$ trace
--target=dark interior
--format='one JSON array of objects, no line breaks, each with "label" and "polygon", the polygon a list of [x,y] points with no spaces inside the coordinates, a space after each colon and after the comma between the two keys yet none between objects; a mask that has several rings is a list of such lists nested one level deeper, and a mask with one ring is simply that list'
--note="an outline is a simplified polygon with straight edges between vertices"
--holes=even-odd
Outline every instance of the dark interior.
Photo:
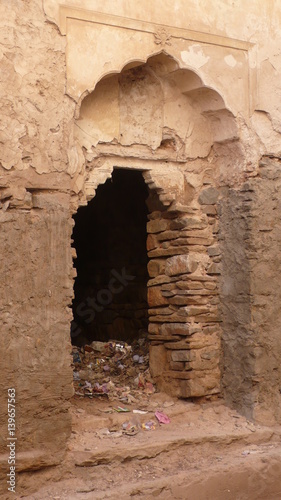
[{"label": "dark interior", "polygon": [[78,257],[73,261],[77,271],[74,289],[75,295],[73,302],[73,319],[71,327],[72,344],[81,346],[94,340],[106,341],[112,339],[127,341],[131,341],[139,336],[143,330],[147,330],[148,315],[147,308],[147,261],[146,240],[147,206],[148,190],[141,172],[125,169],[114,169],[112,178],[107,180],[105,184],[99,186],[95,197],[84,207],[80,207],[74,217],[75,223],[73,234],[74,245]]}]

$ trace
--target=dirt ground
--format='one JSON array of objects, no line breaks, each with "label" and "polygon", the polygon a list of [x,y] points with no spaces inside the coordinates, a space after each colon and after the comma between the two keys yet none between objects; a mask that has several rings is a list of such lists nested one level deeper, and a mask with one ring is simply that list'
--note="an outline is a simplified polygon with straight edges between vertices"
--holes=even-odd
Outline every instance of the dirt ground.
[{"label": "dirt ground", "polygon": [[[22,474],[19,478],[19,486],[25,484],[25,488],[33,488],[35,493],[16,497],[32,500],[54,500],[127,499],[136,498],[153,499],[222,500],[281,500],[281,449],[279,428],[268,428],[255,425],[224,405],[221,401],[194,403],[176,400],[162,393],[154,393],[139,406],[140,402],[124,405],[128,412],[117,412],[118,404],[103,397],[86,398],[81,396],[74,396],[72,405],[73,430],[64,463],[55,469]],[[169,417],[170,423],[160,424],[155,416],[157,410]],[[148,431],[142,424],[153,421],[154,425]],[[133,413],[140,410],[144,413]]]}]

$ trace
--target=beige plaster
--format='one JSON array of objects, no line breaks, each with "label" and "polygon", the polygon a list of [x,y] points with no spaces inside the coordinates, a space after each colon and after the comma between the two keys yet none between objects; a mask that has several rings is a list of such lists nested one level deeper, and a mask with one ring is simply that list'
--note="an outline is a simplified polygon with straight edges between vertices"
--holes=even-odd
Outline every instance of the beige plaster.
[{"label": "beige plaster", "polygon": [[[214,362],[196,354],[180,382],[179,370],[167,370],[164,375],[166,388],[175,388],[186,396],[217,393],[221,379],[226,399],[249,417],[268,423],[280,422],[280,327],[279,323],[280,241],[280,201],[281,65],[281,2],[273,0],[159,0],[138,2],[122,0],[35,0],[31,2],[12,2],[5,0],[0,3],[0,91],[1,113],[0,136],[1,282],[1,351],[4,376],[1,380],[1,422],[7,422],[6,380],[17,387],[18,435],[18,463],[22,470],[50,466],[62,461],[71,427],[67,410],[72,391],[69,329],[74,272],[71,256],[72,216],[79,206],[87,203],[95,194],[97,187],[109,178],[114,167],[141,170],[149,189],[158,196],[171,217],[164,220],[155,212],[150,222],[150,261],[153,267],[150,283],[151,317],[150,336],[182,333],[182,326],[188,328],[188,350],[202,349],[205,356],[206,343],[214,346]],[[186,273],[175,290],[172,279],[168,284],[163,272],[169,258]],[[182,305],[199,276],[201,294],[194,304]],[[1,464],[6,464],[6,426],[1,426]],[[171,347],[171,362],[178,363],[183,356],[181,345]],[[199,263],[192,277],[186,257],[193,253]],[[224,375],[220,379],[219,362]],[[223,304],[223,317],[218,313]],[[183,307],[179,315],[175,307]],[[172,314],[174,320],[165,322]]]}]

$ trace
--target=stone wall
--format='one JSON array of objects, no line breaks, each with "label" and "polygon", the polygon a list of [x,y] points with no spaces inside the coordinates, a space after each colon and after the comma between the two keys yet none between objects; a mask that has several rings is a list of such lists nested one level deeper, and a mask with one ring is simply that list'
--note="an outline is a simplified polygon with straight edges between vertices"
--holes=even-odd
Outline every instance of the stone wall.
[{"label": "stone wall", "polygon": [[223,314],[223,382],[226,401],[231,403],[250,418],[269,423],[280,422],[280,364],[281,348],[280,325],[280,236],[281,232],[280,205],[281,175],[279,158],[267,156],[260,161],[258,175],[250,179],[238,190],[230,189],[226,191],[220,204],[221,216],[221,228],[222,276],[220,285]]},{"label": "stone wall", "polygon": [[219,273],[220,251],[217,244],[216,203],[219,192],[215,189],[211,187],[203,189],[199,198],[199,207],[189,208],[180,213],[171,208],[164,212],[151,212],[147,228],[149,234],[147,243],[149,260],[148,269],[150,277],[148,286],[150,357],[151,371],[160,388],[180,397],[193,397],[204,396],[220,392],[220,317],[218,309],[218,294],[217,281]]}]

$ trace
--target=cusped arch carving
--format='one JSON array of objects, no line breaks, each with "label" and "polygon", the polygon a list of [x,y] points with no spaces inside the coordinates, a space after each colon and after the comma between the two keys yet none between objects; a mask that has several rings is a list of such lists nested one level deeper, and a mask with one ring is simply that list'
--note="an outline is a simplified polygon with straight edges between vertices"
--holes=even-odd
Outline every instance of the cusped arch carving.
[{"label": "cusped arch carving", "polygon": [[205,85],[197,71],[181,67],[175,59],[162,50],[151,56],[143,63],[138,60],[126,62],[119,73],[110,73],[99,81],[92,92],[88,93],[81,102],[76,122],[77,140],[90,156],[97,146],[106,144],[117,149],[123,148],[120,154],[124,154],[124,148],[133,148],[141,147],[159,154],[163,156],[164,150],[170,158],[182,161],[199,157],[206,157],[214,143],[238,139],[236,122],[233,114],[226,106],[222,97],[216,90]]}]

